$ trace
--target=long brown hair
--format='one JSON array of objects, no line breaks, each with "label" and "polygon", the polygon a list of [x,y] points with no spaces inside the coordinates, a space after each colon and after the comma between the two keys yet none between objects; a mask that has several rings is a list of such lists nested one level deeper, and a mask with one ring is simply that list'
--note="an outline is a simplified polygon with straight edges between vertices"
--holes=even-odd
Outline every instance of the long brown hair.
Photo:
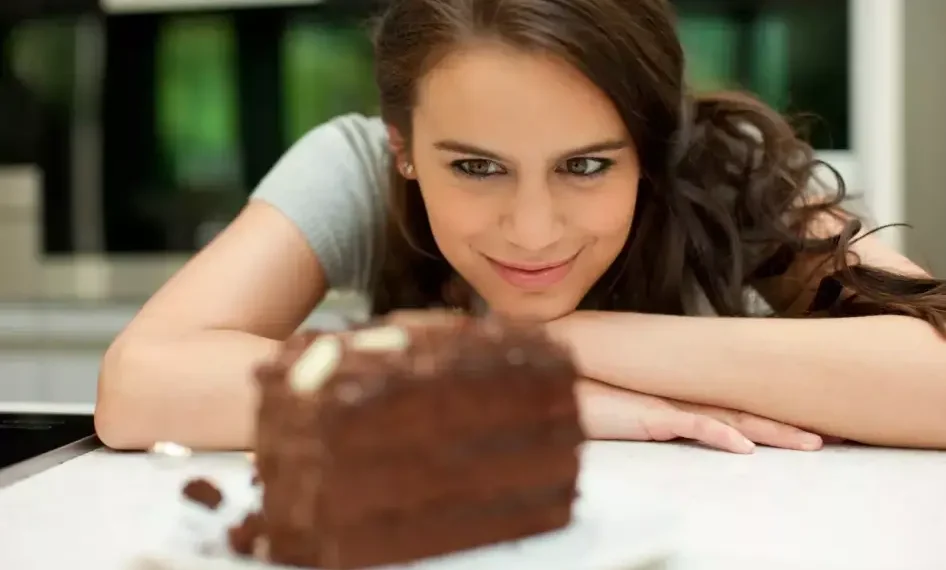
[{"label": "long brown hair", "polygon": [[[392,0],[378,22],[376,33],[376,74],[385,122],[397,128],[409,144],[417,81],[454,45],[480,38],[498,39],[525,50],[556,54],[587,76],[614,104],[636,145],[643,173],[631,233],[620,255],[584,299],[582,308],[682,315],[693,284],[700,287],[719,316],[750,315],[745,294],[747,286],[781,275],[802,255],[821,260],[820,283],[811,305],[796,311],[775,307],[775,316],[840,316],[898,314],[919,317],[946,332],[946,288],[940,280],[907,277],[857,263],[849,249],[862,225],[855,216],[844,214],[844,230],[832,237],[815,239],[807,230],[822,215],[838,216],[845,193],[843,179],[816,158],[786,119],[751,96],[734,92],[690,97],[685,90],[683,51],[675,30],[673,12],[667,0]],[[435,244],[417,182],[403,178],[392,163],[390,213],[385,241],[386,257],[374,293],[374,311],[449,305],[467,308],[471,297]],[[833,180],[831,195],[812,200],[808,192],[826,172]]]}]

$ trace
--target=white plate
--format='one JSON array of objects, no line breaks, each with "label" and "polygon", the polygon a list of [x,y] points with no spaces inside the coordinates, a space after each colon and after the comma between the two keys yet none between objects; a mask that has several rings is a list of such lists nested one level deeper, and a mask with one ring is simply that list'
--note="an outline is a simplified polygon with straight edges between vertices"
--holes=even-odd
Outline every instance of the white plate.
[{"label": "white plate", "polygon": [[[382,569],[441,570],[513,569],[518,570],[634,570],[659,567],[673,554],[674,526],[670,513],[652,504],[645,494],[635,492],[619,481],[596,476],[593,482],[584,474],[579,483],[581,494],[575,505],[574,521],[567,529],[535,537]],[[182,523],[181,519],[167,521],[179,532],[171,536],[164,546],[134,561],[126,570],[271,570],[282,567],[234,557],[226,553],[223,545],[225,528],[259,498],[245,494],[235,499],[242,491],[223,483],[227,503],[212,522],[194,507],[182,504],[187,520]],[[180,533],[203,534],[201,541],[183,540]],[[211,554],[200,554],[202,544],[205,553],[210,543]],[[208,474],[215,481],[223,480]],[[242,475],[238,481],[247,481]]]}]

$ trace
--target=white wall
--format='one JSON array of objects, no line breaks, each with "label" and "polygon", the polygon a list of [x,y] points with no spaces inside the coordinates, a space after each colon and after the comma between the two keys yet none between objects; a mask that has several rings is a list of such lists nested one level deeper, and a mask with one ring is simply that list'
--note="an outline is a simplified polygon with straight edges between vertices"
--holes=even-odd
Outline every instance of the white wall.
[{"label": "white wall", "polygon": [[70,350],[40,351],[33,349],[0,349],[0,402],[94,403],[95,399],[98,369],[101,356],[101,350]]},{"label": "white wall", "polygon": [[[851,53],[852,87],[851,91],[853,156],[856,166],[857,185],[863,189],[870,215],[878,225],[904,222],[905,198],[903,153],[904,128],[903,33],[903,0],[849,0],[851,8],[851,26],[852,48]],[[889,244],[899,250],[904,250],[902,229],[888,229],[878,235]]]},{"label": "white wall", "polygon": [[946,0],[910,0],[905,3],[904,65],[905,103],[905,219],[915,227],[904,232],[907,250],[911,257],[933,270],[936,275],[946,278],[946,136],[946,17]]}]

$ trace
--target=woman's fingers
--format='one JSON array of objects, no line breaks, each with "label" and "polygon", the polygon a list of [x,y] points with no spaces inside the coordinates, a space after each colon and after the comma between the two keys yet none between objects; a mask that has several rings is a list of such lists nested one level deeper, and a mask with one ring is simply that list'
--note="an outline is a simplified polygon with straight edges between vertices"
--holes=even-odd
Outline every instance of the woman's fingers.
[{"label": "woman's fingers", "polygon": [[815,451],[823,448],[823,439],[816,434],[805,431],[799,428],[769,419],[740,412],[732,412],[733,416],[731,422],[725,422],[736,428],[747,437],[757,443],[781,448],[808,451]]},{"label": "woman's fingers", "polygon": [[789,449],[806,450],[820,449],[824,443],[818,435],[776,421],[735,410],[681,402],[633,392],[589,380],[582,380],[578,385],[576,393],[581,411],[583,428],[591,439],[641,440],[668,441],[680,438],[693,440],[714,448],[741,454],[752,453],[755,447],[754,443]]},{"label": "woman's fingers", "polygon": [[660,417],[648,422],[648,430],[654,440],[665,441],[677,438],[690,439],[711,447],[740,454],[748,454],[754,451],[756,445],[735,428],[710,416],[676,409],[655,411]]},{"label": "woman's fingers", "polygon": [[750,453],[755,446],[732,427],[711,417],[681,410],[666,400],[656,397],[628,391],[590,380],[581,380],[576,389],[584,429],[590,438],[641,441],[668,441],[681,438],[696,440],[708,446],[738,453]]},{"label": "woman's fingers", "polygon": [[755,443],[779,448],[808,451],[820,450],[823,446],[823,441],[821,437],[796,427],[773,420],[744,412],[706,406],[687,404],[678,404],[683,410],[712,417],[730,426]]}]

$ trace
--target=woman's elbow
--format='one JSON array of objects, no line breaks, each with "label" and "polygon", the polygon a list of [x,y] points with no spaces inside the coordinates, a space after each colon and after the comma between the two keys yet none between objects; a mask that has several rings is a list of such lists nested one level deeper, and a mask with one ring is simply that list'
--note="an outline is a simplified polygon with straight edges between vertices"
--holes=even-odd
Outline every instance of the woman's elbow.
[{"label": "woman's elbow", "polygon": [[131,339],[119,337],[109,348],[104,355],[100,364],[94,420],[97,437],[109,448],[121,450],[131,450],[142,449],[148,446],[148,428],[146,403],[141,390],[136,385],[136,378],[140,378],[142,373],[143,359],[140,355],[140,344]]}]

